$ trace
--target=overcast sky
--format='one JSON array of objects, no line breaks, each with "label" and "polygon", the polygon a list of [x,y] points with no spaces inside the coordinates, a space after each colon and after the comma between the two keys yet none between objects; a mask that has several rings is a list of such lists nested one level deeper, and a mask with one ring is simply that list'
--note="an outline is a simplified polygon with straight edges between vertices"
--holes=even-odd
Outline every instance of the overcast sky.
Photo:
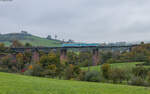
[{"label": "overcast sky", "polygon": [[150,40],[150,0],[16,0],[10,1],[0,0],[0,32],[3,33],[16,32],[20,32],[21,30],[25,30],[32,34],[40,36],[45,37],[49,34],[53,36],[57,34],[59,39],[64,39],[66,40],[70,38],[76,41],[93,42],[106,42],[129,41],[137,41]]}]

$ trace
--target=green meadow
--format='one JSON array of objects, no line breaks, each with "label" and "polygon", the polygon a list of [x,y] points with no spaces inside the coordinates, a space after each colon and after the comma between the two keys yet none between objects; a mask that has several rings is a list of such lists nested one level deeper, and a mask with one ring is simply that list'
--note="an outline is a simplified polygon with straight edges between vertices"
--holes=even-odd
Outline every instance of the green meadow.
[{"label": "green meadow", "polygon": [[[116,68],[129,69],[133,69],[131,68],[136,67],[136,64],[142,64],[144,62],[126,62],[122,63],[118,63],[110,64],[111,68]],[[95,71],[100,71],[101,67],[101,65],[97,65],[99,66],[91,66],[89,67],[90,71],[94,70]],[[88,67],[83,67],[80,69],[84,70],[88,70]],[[143,67],[148,67],[146,68],[150,67],[150,66],[145,66]]]},{"label": "green meadow", "polygon": [[35,77],[19,75],[15,74],[4,73],[0,73],[0,94],[150,94],[150,88],[146,87],[142,87],[123,85],[111,84],[99,83],[89,82],[73,81],[65,80],[61,80],[46,78]]}]

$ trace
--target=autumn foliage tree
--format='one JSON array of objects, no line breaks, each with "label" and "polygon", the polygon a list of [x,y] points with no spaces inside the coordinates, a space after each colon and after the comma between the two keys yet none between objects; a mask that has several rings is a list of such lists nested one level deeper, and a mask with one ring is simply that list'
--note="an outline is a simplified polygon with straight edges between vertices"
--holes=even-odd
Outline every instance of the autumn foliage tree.
[{"label": "autumn foliage tree", "polygon": [[40,64],[44,70],[43,73],[43,75],[47,76],[54,77],[57,75],[58,66],[60,62],[59,63],[59,58],[55,53],[51,52],[47,55],[44,55],[41,57],[39,63],[40,61]]},{"label": "autumn foliage tree", "polygon": [[31,63],[32,59],[32,52],[29,50],[27,50],[23,53],[24,57],[24,62],[27,63]]},{"label": "autumn foliage tree", "polygon": [[13,48],[18,47],[22,47],[24,45],[22,43],[17,40],[14,40],[12,43],[11,47],[15,47]]},{"label": "autumn foliage tree", "polygon": [[0,43],[0,52],[4,52],[6,49],[5,44],[4,43]]},{"label": "autumn foliage tree", "polygon": [[82,67],[86,67],[92,65],[92,54],[89,52],[80,52],[78,56],[78,60],[79,58],[78,62],[79,64],[78,65]]},{"label": "autumn foliage tree", "polygon": [[109,64],[103,64],[101,67],[103,76],[105,77],[103,78],[109,79],[109,75],[111,68]]},{"label": "autumn foliage tree", "polygon": [[21,70],[24,64],[23,58],[24,60],[24,58],[22,53],[18,53],[16,56],[17,65],[18,71],[22,71]]},{"label": "autumn foliage tree", "polygon": [[79,56],[74,52],[68,52],[67,54],[68,60],[67,60],[69,64],[73,64],[74,65],[79,63],[78,59],[79,61]]},{"label": "autumn foliage tree", "polygon": [[0,64],[1,68],[5,71],[7,70],[9,72],[16,72],[17,70],[17,65],[16,61],[11,54],[9,54],[1,58],[1,60]]},{"label": "autumn foliage tree", "polygon": [[55,65],[58,63],[59,63],[59,62],[58,58],[55,54],[51,53],[52,54],[44,55],[40,58],[40,64],[41,64],[43,68],[47,68],[48,65],[56,64]]},{"label": "autumn foliage tree", "polygon": [[72,64],[70,64],[66,67],[65,72],[65,79],[69,79],[67,80],[72,79],[76,79],[80,73],[81,72],[80,68]]},{"label": "autumn foliage tree", "polygon": [[150,44],[142,44],[139,46],[133,47],[131,51],[129,52],[122,53],[121,56],[120,61],[125,62],[147,62],[147,64],[150,60],[149,61],[150,51]]},{"label": "autumn foliage tree", "polygon": [[1,64],[2,67],[10,69],[8,68],[11,68],[10,62],[11,64],[11,59],[9,55],[6,55],[8,56],[3,56],[5,57],[1,58],[2,63]]}]

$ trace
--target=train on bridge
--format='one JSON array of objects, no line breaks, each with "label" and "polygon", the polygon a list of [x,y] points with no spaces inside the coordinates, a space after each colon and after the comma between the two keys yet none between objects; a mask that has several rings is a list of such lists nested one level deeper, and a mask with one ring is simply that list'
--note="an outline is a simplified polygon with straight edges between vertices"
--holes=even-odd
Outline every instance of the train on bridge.
[{"label": "train on bridge", "polygon": [[67,44],[62,44],[62,47],[97,47],[101,45],[97,43],[69,43]]}]

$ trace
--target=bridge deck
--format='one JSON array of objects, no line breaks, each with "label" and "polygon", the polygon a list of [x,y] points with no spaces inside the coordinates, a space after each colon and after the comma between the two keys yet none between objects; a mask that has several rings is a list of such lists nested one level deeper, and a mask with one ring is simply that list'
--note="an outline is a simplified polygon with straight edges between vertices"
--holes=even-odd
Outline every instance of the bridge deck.
[{"label": "bridge deck", "polygon": [[36,49],[34,48],[41,49],[55,49],[68,48],[125,48],[139,46],[137,45],[125,45],[121,46],[72,46],[58,47],[23,47],[11,48],[12,49]]},{"label": "bridge deck", "polygon": [[139,45],[126,45],[124,46],[75,46],[61,47],[23,47],[13,48],[9,48],[13,51],[20,52],[30,49],[29,50],[35,51],[36,50],[46,50],[57,49],[55,50],[60,49],[73,49],[73,48],[77,49],[84,48],[82,49],[86,48],[93,49],[98,49],[111,48],[109,49],[116,48],[131,48]]}]

